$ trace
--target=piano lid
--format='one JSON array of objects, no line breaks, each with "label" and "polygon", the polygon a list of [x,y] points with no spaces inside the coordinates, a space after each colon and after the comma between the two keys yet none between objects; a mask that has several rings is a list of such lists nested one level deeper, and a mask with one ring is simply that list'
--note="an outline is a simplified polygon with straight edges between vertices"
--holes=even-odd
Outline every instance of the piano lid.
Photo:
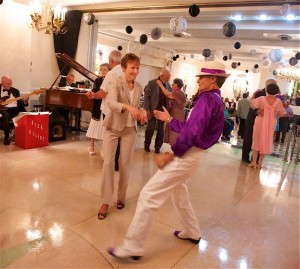
[{"label": "piano lid", "polygon": [[73,59],[68,55],[65,53],[56,53],[55,56],[66,64],[74,69],[87,78],[93,82],[98,78],[98,76],[92,72],[88,70]]}]

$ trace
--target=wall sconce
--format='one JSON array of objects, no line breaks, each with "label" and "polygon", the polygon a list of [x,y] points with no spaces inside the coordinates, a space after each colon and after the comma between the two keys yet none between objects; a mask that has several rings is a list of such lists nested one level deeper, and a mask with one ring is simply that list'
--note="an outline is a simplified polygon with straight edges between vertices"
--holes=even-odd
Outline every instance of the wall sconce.
[{"label": "wall sconce", "polygon": [[68,27],[62,27],[65,22],[65,14],[67,10],[63,8],[60,6],[53,8],[50,5],[48,1],[47,4],[42,5],[36,1],[35,4],[31,3],[30,14],[31,20],[30,27],[37,29],[38,31],[45,30],[44,34],[52,34],[50,33],[56,34],[61,33],[59,34],[64,34],[68,31]]}]

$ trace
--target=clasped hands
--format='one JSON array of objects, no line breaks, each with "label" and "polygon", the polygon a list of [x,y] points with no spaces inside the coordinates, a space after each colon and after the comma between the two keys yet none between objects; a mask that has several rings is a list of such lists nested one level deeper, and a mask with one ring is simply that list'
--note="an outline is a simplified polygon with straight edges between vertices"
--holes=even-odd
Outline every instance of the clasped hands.
[{"label": "clasped hands", "polygon": [[126,104],[126,105],[123,106],[123,109],[128,111],[133,117],[135,119],[141,123],[142,125],[146,123],[147,121],[147,113],[145,109],[139,109],[137,108]]},{"label": "clasped hands", "polygon": [[[155,162],[158,168],[161,169],[174,158],[174,154],[169,152],[167,152],[160,154],[156,154],[154,160],[155,158]],[[167,121],[170,119],[170,115],[166,108],[163,105],[163,111],[154,110],[153,113],[155,117],[159,120],[163,121]]]},{"label": "clasped hands", "polygon": [[88,91],[86,94],[87,98],[90,99],[100,99],[105,98],[107,94],[104,90],[100,89],[98,92]]}]

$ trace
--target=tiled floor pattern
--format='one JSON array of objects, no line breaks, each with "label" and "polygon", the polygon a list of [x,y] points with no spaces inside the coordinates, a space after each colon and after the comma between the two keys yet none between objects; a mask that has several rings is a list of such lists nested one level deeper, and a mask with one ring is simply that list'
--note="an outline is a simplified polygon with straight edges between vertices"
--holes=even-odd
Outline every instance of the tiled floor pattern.
[{"label": "tiled floor pattern", "polygon": [[[261,170],[250,168],[241,161],[241,149],[231,148],[231,144],[220,143],[206,151],[204,161],[188,183],[192,202],[202,230],[202,239],[199,245],[176,239],[173,235],[174,229],[181,229],[170,200],[155,214],[152,227],[149,233],[146,255],[139,262],[120,261],[108,255],[106,251],[107,247],[120,243],[134,214],[136,204],[140,190],[156,170],[153,160],[154,152],[146,153],[143,149],[143,131],[141,127],[134,152],[126,203],[124,210],[116,210],[115,206],[110,208],[108,217],[103,221],[97,220],[97,214],[100,204],[100,184],[102,165],[98,152],[94,158],[88,155],[89,142],[84,133],[78,134],[69,134],[66,141],[50,143],[47,147],[24,150],[12,144],[8,146],[0,145],[0,192],[1,196],[0,211],[0,268],[153,268],[157,269],[210,268],[299,268],[299,164],[283,162],[280,158],[266,156],[266,164]],[[163,145],[163,151],[169,150],[169,146]]]}]

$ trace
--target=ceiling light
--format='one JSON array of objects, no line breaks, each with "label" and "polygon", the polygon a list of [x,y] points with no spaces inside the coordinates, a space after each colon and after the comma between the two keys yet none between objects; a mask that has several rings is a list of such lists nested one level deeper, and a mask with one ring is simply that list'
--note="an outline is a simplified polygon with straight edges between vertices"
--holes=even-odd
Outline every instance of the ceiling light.
[{"label": "ceiling light", "polygon": [[241,15],[236,15],[232,17],[234,20],[239,21],[243,18],[242,17]]},{"label": "ceiling light", "polygon": [[268,19],[268,16],[265,14],[261,14],[259,17],[259,20],[263,20],[261,21],[266,20]]},{"label": "ceiling light", "polygon": [[286,16],[286,19],[289,20],[294,20],[297,18],[292,14],[290,14]]}]

